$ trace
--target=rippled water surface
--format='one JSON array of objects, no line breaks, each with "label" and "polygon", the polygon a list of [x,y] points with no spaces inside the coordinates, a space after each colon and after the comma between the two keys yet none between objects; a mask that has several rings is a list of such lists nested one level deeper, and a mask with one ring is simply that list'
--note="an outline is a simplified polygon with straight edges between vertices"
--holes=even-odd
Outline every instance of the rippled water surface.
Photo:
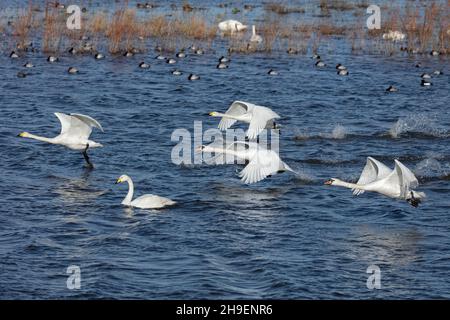
[{"label": "rippled water surface", "polygon": [[[190,55],[176,64],[185,73],[178,78],[170,74],[171,66],[153,59],[154,52],[129,58],[107,56],[105,60],[97,61],[89,56],[62,56],[59,64],[47,64],[45,54],[37,53],[11,61],[5,51],[0,58],[0,167],[0,298],[136,298],[141,299],[222,298],[387,298],[450,298],[450,229],[449,58],[426,56],[408,57],[398,56],[352,55],[340,50],[320,53],[329,66],[318,71],[309,55],[289,56],[283,53],[243,55],[233,55],[229,70],[215,69],[217,58],[226,53],[220,42],[203,56]],[[268,106],[282,116],[280,150],[281,158],[299,173],[277,175],[251,186],[240,183],[235,166],[177,166],[171,162],[172,132],[179,127],[193,132],[194,121],[202,121],[203,130],[216,127],[219,120],[207,116],[209,111],[224,111],[236,99]],[[415,172],[428,199],[418,208],[374,193],[353,197],[350,190],[324,186],[323,182],[331,176],[356,182],[369,155],[391,166],[397,158]],[[91,138],[105,146],[89,152],[96,169],[86,170],[81,154],[56,146],[15,137],[25,130],[45,137],[59,134],[59,122],[52,112],[81,113],[94,117],[104,126],[105,133],[94,130]],[[179,205],[159,211],[128,209],[120,204],[127,191],[126,185],[113,185],[118,176],[126,173],[134,179],[137,194],[153,193],[175,199]],[[373,263],[382,268],[381,290],[368,291],[366,268]],[[70,265],[81,266],[81,290],[68,290],[66,269]],[[431,88],[420,87],[420,73],[443,69],[444,74],[434,78]],[[27,60],[35,64],[28,77],[20,80],[16,75]],[[351,73],[348,77],[338,77],[333,66],[338,62],[346,65]],[[185,78],[190,71],[200,75],[201,79],[192,83]],[[148,60],[152,68],[143,71],[136,66],[143,60]],[[77,66],[79,75],[67,75],[68,66]],[[399,88],[399,92],[388,94],[384,90],[391,84]],[[279,76],[267,76],[270,67],[278,70]],[[422,61],[422,69],[414,68],[417,61]]]}]

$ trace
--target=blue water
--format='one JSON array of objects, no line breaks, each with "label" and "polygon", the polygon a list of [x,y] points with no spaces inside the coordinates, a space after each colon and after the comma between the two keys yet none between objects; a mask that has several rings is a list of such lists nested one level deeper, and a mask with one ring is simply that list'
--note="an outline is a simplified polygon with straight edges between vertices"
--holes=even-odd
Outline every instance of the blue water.
[{"label": "blue water", "polygon": [[[62,55],[60,63],[48,64],[43,53],[31,53],[17,60],[10,60],[6,51],[0,57],[0,165],[0,299],[106,298],[169,299],[317,298],[388,299],[450,298],[450,160],[449,61],[446,57],[353,55],[343,50],[320,53],[329,66],[318,71],[309,55],[289,56],[281,51],[271,54],[233,55],[229,70],[215,70],[217,58],[226,52],[223,42],[217,41],[213,51],[179,60],[176,67],[185,72],[180,78],[169,73],[174,67],[153,59],[155,52],[128,58],[107,56],[105,60],[97,61],[91,57]],[[241,183],[236,172],[237,166],[177,166],[171,162],[171,134],[177,127],[193,131],[194,121],[202,121],[204,130],[218,126],[218,119],[207,117],[208,111],[224,111],[236,99],[268,106],[282,116],[280,156],[300,174],[280,174],[250,186]],[[415,172],[428,198],[419,208],[369,192],[354,198],[350,190],[324,186],[323,182],[331,176],[356,182],[368,155],[391,165],[398,158]],[[95,129],[91,137],[105,147],[89,151],[95,170],[86,169],[81,154],[56,146],[16,137],[21,130],[44,136],[57,136],[60,124],[52,112],[80,113],[92,116],[104,126],[105,134]],[[155,211],[125,208],[120,204],[127,191],[126,185],[113,185],[122,173],[133,177],[137,195],[151,192],[178,201],[175,207]],[[373,264],[381,268],[381,290],[369,290],[366,285],[368,266]],[[81,289],[68,290],[66,268],[75,264],[81,268]],[[420,87],[420,73],[443,69],[444,75],[433,78],[433,87]],[[36,65],[25,80],[15,76],[27,60]],[[339,62],[348,66],[349,77],[338,77],[333,66]],[[200,75],[200,81],[189,82],[186,78],[190,71]],[[137,66],[143,60],[151,62],[150,70],[141,70]],[[397,93],[388,94],[384,91],[391,83],[400,89]],[[77,66],[79,75],[67,75],[68,66]],[[267,76],[269,68],[279,70],[279,76]],[[417,61],[422,61],[423,68],[414,68]]]}]

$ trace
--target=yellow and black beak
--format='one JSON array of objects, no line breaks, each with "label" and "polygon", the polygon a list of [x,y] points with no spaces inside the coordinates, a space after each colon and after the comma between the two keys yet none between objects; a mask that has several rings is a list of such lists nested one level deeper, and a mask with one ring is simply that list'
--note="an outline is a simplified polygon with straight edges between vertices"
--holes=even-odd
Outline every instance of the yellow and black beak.
[{"label": "yellow and black beak", "polygon": [[215,116],[216,114],[216,112],[211,112],[210,111],[209,116]]},{"label": "yellow and black beak", "polygon": [[120,178],[116,180],[118,181],[115,182],[115,184],[118,184],[122,182],[122,179]]},{"label": "yellow and black beak", "polygon": [[333,183],[333,179],[330,179],[326,181],[323,183],[326,185],[331,185]]},{"label": "yellow and black beak", "polygon": [[21,133],[16,136],[19,137],[25,137],[26,135],[26,133],[25,132],[21,132]]}]

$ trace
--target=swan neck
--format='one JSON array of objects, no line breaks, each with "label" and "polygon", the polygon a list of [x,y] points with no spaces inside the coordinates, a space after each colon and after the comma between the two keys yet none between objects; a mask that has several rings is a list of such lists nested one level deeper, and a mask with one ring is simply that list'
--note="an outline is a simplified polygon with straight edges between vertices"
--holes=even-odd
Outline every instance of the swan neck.
[{"label": "swan neck", "polygon": [[40,141],[54,144],[55,142],[55,138],[51,138],[43,137],[32,134],[29,134],[25,137]]},{"label": "swan neck", "polygon": [[356,189],[365,190],[365,186],[364,185],[360,185],[343,181],[339,180],[335,180],[335,182],[333,184],[337,186],[340,186],[352,189]]},{"label": "swan neck", "polygon": [[254,35],[256,35],[256,28],[254,24],[252,27],[253,36]]},{"label": "swan neck", "polygon": [[129,188],[128,192],[126,196],[122,202],[123,205],[130,205],[133,197],[134,191],[134,185],[131,179],[129,179],[127,180],[129,187]]}]

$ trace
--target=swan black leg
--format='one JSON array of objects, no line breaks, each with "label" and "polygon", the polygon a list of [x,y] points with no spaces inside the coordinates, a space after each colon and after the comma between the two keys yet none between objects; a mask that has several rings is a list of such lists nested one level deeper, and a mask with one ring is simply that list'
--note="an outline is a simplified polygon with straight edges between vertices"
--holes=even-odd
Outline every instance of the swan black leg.
[{"label": "swan black leg", "polygon": [[415,198],[413,192],[409,193],[411,194],[411,198],[407,200],[408,203],[414,207],[417,208],[421,202],[421,200],[417,198]]},{"label": "swan black leg", "polygon": [[94,167],[92,163],[90,162],[89,157],[87,153],[87,152],[89,148],[89,144],[86,144],[86,147],[84,151],[83,150],[83,155],[88,167],[88,168],[93,169]]}]

